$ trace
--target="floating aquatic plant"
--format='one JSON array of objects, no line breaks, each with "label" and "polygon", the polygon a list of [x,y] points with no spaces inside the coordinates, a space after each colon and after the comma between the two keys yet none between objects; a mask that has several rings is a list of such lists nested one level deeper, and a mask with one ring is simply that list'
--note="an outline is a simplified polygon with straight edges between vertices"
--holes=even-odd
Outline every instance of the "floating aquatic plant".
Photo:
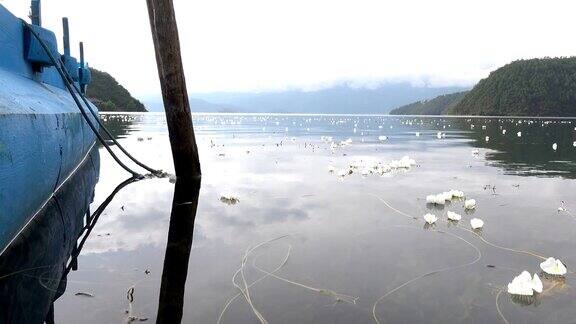
[{"label": "floating aquatic plant", "polygon": [[565,206],[565,202],[563,201],[561,201],[561,205],[562,206],[558,207],[558,211],[559,213],[562,212],[568,212],[567,208]]},{"label": "floating aquatic plant", "polygon": [[478,218],[472,218],[470,221],[471,226],[474,230],[482,228],[484,224],[483,220],[482,220]]},{"label": "floating aquatic plant", "polygon": [[534,292],[541,293],[543,289],[543,284],[536,272],[532,277],[528,271],[524,271],[519,275],[517,276],[508,284],[507,289],[508,293],[515,295],[528,296],[532,296]]},{"label": "floating aquatic plant", "polygon": [[552,147],[555,152],[557,149],[557,143],[553,143]]},{"label": "floating aquatic plant", "polygon": [[447,202],[445,201],[450,201],[455,198],[463,198],[464,196],[464,192],[457,190],[451,190],[449,191],[443,192],[438,194],[430,195],[426,196],[426,203],[431,204],[443,205]]},{"label": "floating aquatic plant", "polygon": [[520,137],[522,136],[522,132],[520,130],[518,133],[517,131],[517,136]]},{"label": "floating aquatic plant", "polygon": [[431,225],[435,223],[438,219],[434,214],[426,213],[423,217],[426,222]]},{"label": "floating aquatic plant", "polygon": [[448,211],[447,214],[448,219],[454,221],[460,221],[461,219],[461,215],[451,211]]},{"label": "floating aquatic plant", "polygon": [[389,139],[388,138],[387,136],[382,136],[384,135],[378,137],[379,142],[380,141],[383,142]]},{"label": "floating aquatic plant", "polygon": [[449,191],[451,194],[453,199],[454,198],[464,198],[465,196],[464,192],[459,190],[455,190],[453,189]]},{"label": "floating aquatic plant", "polygon": [[370,173],[371,175],[371,170],[367,168],[365,168],[361,170],[360,173],[361,175],[365,177],[369,175]]},{"label": "floating aquatic plant", "polygon": [[220,197],[220,201],[228,205],[234,205],[238,203],[239,203],[240,199],[239,198],[232,195],[224,195]]},{"label": "floating aquatic plant", "polygon": [[476,203],[475,199],[469,199],[465,201],[464,205],[465,209],[470,210],[475,209],[476,207]]},{"label": "floating aquatic plant", "polygon": [[426,196],[426,202],[429,204],[445,205],[445,200],[443,196],[441,195],[430,195]]},{"label": "floating aquatic plant", "polygon": [[556,276],[563,276],[567,273],[567,269],[565,265],[558,259],[552,258],[554,257],[548,257],[544,262],[540,263],[540,267],[545,273]]}]

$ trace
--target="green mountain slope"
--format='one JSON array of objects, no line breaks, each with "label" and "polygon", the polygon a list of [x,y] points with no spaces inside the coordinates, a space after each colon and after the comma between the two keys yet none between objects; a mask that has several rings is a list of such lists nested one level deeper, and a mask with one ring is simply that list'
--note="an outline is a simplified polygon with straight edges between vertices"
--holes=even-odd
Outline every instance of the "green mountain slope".
[{"label": "green mountain slope", "polygon": [[567,58],[550,58],[523,60],[515,61],[492,72],[488,78],[482,80],[456,105],[447,111],[448,114],[467,115],[493,115],[516,116],[576,116],[576,56]]},{"label": "green mountain slope", "polygon": [[458,104],[469,91],[464,91],[450,94],[442,95],[432,99],[420,101],[399,107],[390,111],[390,115],[440,115],[444,114]]},{"label": "green mountain slope", "polygon": [[92,80],[90,84],[87,88],[87,98],[98,107],[100,111],[114,111],[137,112],[145,112],[147,111],[144,105],[139,101],[131,96],[127,89],[126,89],[121,85],[109,74],[90,67],[92,76]]}]

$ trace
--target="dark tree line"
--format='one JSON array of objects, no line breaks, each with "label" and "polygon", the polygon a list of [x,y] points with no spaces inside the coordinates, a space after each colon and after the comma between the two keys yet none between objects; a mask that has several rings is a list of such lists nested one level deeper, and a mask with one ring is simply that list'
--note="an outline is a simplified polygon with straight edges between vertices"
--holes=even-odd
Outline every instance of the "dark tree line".
[{"label": "dark tree line", "polygon": [[147,111],[144,105],[139,101],[131,96],[132,95],[109,74],[92,68],[90,68],[92,76],[92,80],[90,84],[87,88],[87,97],[102,111],[118,111],[139,112],[143,112]]},{"label": "dark tree line", "polygon": [[437,115],[443,114],[454,115],[509,116],[554,116],[561,117],[576,116],[576,57],[561,57],[559,58],[546,58],[514,61],[494,71],[486,78],[482,80],[470,91],[440,96],[431,100],[418,102],[401,107],[390,112],[392,114]]}]

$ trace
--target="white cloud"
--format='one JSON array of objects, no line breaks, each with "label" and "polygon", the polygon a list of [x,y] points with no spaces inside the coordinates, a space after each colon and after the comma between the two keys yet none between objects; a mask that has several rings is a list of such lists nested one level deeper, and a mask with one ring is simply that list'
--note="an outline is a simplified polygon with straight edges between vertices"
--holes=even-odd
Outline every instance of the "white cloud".
[{"label": "white cloud", "polygon": [[[576,54],[576,43],[571,41],[575,24],[572,15],[576,8],[576,1],[487,0],[480,1],[426,0],[242,0],[175,0],[188,87],[193,92],[274,89],[290,87],[312,88],[340,80],[350,80],[357,84],[399,79],[435,85],[469,85],[484,77],[492,70],[514,59],[548,56],[568,56]],[[110,72],[135,95],[142,96],[159,93],[145,0],[43,0],[44,24],[61,35],[60,16],[70,17],[72,39],[85,41],[88,61],[94,66]],[[28,0],[2,0],[2,4],[25,15],[27,11]]]}]

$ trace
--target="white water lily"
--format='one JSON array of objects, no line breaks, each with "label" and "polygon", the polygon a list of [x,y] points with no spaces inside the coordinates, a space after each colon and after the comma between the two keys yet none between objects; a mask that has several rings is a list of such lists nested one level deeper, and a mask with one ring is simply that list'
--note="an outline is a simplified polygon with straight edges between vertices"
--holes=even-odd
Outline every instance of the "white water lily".
[{"label": "white water lily", "polygon": [[475,209],[476,205],[476,203],[475,199],[468,199],[470,200],[466,200],[464,204],[465,209],[472,210],[470,209]]},{"label": "white water lily", "polygon": [[378,137],[378,139],[379,141],[383,141],[382,142],[387,140],[389,138],[386,136],[382,136],[384,135]]},{"label": "white water lily", "polygon": [[398,161],[394,161],[392,162],[396,162],[396,166],[399,168],[410,168],[410,167],[415,165],[416,163],[416,161],[415,160],[408,157],[408,156],[404,156]]},{"label": "white water lily", "polygon": [[442,192],[442,193],[438,195],[441,196],[442,199],[444,199],[444,201],[450,201],[452,198],[453,197],[452,192],[448,191],[449,192]]},{"label": "white water lily", "polygon": [[522,136],[522,132],[520,130],[518,133],[517,131],[517,136],[520,137]]},{"label": "white water lily", "polygon": [[576,147],[576,141],[574,141],[573,144],[574,147]]},{"label": "white water lily", "polygon": [[463,191],[457,190],[450,190],[450,192],[453,198],[463,198],[465,195]]},{"label": "white water lily", "polygon": [[447,214],[448,219],[451,220],[456,221],[460,221],[461,219],[461,215],[451,211],[448,211]]},{"label": "white water lily", "polygon": [[426,202],[430,204],[434,204],[443,205],[445,204],[445,200],[443,195],[439,194],[441,195],[428,195],[426,198]]},{"label": "white water lily", "polygon": [[539,277],[536,273],[534,273],[532,281],[533,289],[538,293],[542,293],[543,289],[543,285],[542,282]]},{"label": "white water lily", "polygon": [[557,143],[553,143],[552,147],[555,152],[557,149]]},{"label": "white water lily", "polygon": [[433,224],[439,219],[433,214],[428,213],[424,215],[424,220],[429,224]]},{"label": "white water lily", "polygon": [[563,263],[558,259],[552,257],[547,258],[544,262],[540,263],[540,268],[546,273],[552,275],[560,276],[564,276],[567,272],[567,269]]},{"label": "white water lily", "polygon": [[474,229],[479,229],[483,227],[484,223],[481,219],[475,218],[474,218],[470,220],[471,227]]},{"label": "white water lily", "polygon": [[532,277],[528,271],[523,271],[520,275],[516,276],[511,283],[508,284],[507,289],[508,293],[515,295],[530,296],[534,295],[534,291],[541,293],[543,289],[543,286],[541,281],[537,274]]},{"label": "white water lily", "polygon": [[486,142],[489,142],[490,138],[489,136],[486,136],[485,139]]}]

